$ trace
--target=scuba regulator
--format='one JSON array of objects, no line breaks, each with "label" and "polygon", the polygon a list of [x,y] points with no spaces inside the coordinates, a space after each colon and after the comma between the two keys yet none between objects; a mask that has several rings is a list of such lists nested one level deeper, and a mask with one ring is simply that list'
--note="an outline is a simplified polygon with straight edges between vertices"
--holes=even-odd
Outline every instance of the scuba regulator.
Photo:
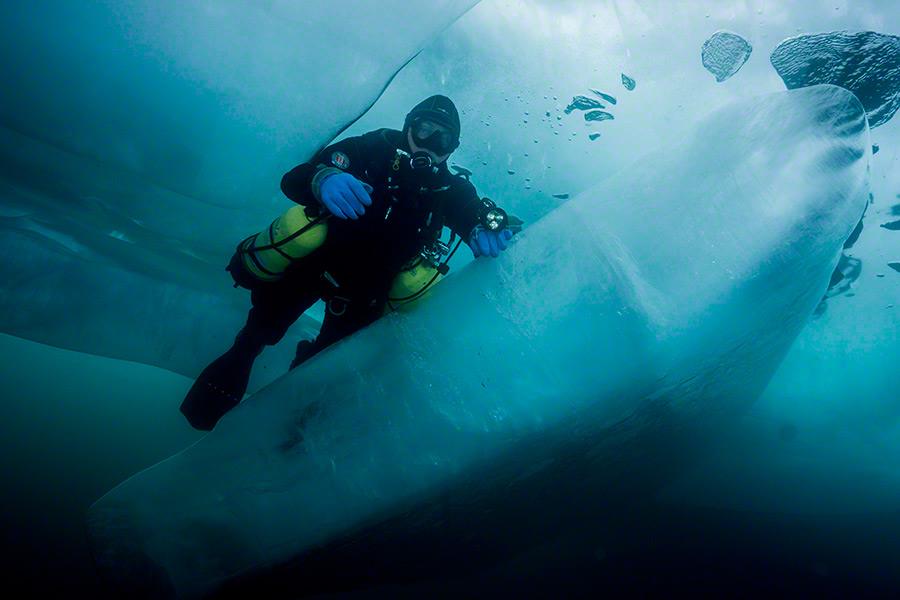
[{"label": "scuba regulator", "polygon": [[413,153],[397,148],[391,167],[392,172],[388,178],[388,189],[394,191],[401,190],[421,194],[430,191],[446,191],[447,186],[433,190],[432,185],[439,180],[440,169],[429,154],[423,151]]},{"label": "scuba regulator", "polygon": [[450,244],[454,243],[452,237],[449,243],[445,243],[438,239],[425,246],[420,253],[419,256],[423,262],[437,270],[441,275],[446,275],[449,271],[449,267],[446,261],[442,259],[451,253]]}]

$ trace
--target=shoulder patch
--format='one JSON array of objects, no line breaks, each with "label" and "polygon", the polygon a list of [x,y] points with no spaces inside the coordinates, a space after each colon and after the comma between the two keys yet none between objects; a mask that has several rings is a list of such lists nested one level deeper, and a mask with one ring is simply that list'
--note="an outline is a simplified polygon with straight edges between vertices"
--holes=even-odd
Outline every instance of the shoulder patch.
[{"label": "shoulder patch", "polygon": [[345,171],[350,165],[350,161],[348,156],[344,153],[340,151],[337,151],[332,154],[331,159],[333,165]]}]

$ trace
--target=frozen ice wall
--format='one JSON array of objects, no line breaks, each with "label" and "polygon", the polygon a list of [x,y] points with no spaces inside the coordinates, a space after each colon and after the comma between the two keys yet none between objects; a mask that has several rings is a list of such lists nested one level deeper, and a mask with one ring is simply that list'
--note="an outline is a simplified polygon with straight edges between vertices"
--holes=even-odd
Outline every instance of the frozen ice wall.
[{"label": "frozen ice wall", "polygon": [[[556,489],[578,489],[566,503],[581,508],[600,504],[609,489],[598,481],[604,460],[623,451],[614,429],[625,422],[632,437],[705,415],[732,413],[755,399],[822,295],[841,248],[867,204],[870,144],[864,110],[853,94],[834,86],[818,86],[746,100],[702,120],[690,140],[648,157],[541,219],[499,260],[474,263],[442,282],[432,298],[412,314],[395,313],[326,351],[237,407],[212,433],[181,454],[128,480],[92,506],[90,521],[99,563],[125,591],[153,588],[186,596],[203,595],[234,576],[285,563],[350,534],[367,539],[385,521],[400,529],[432,530],[452,548],[455,540],[488,538],[502,524],[518,529],[522,546],[541,543],[540,534],[528,535],[529,524],[503,517],[504,507],[540,497],[550,476]],[[466,496],[458,510],[468,515],[494,514],[486,531],[457,530],[430,510],[445,497]],[[555,465],[563,459],[582,463],[585,474]],[[691,240],[682,234],[690,226],[697,232]]]},{"label": "frozen ice wall", "polygon": [[[896,392],[900,387],[900,311],[900,266],[900,119],[881,120],[893,111],[900,93],[899,4],[887,0],[782,2],[758,0],[669,2],[625,0],[613,2],[496,1],[480,3],[400,73],[383,97],[350,131],[364,131],[403,111],[423,89],[440,89],[466,107],[462,145],[452,160],[472,170],[478,189],[531,220],[622,168],[645,153],[690,135],[699,117],[728,102],[797,84],[831,82],[855,90],[874,115],[871,200],[858,238],[844,254],[859,265],[858,276],[844,279],[803,332],[740,436],[746,440],[712,471],[700,470],[691,483],[728,479],[733,483],[722,497],[706,486],[686,485],[690,501],[763,509],[808,510],[813,503],[850,512],[864,506],[890,507],[900,501],[900,474],[887,466],[898,458]],[[718,30],[740,35],[754,49],[746,63],[730,78],[718,84],[702,65],[702,45]],[[600,101],[615,120],[586,122],[581,111],[564,112],[574,97],[582,95]],[[762,455],[746,479],[737,483],[737,465]],[[770,485],[768,465],[782,459],[781,486]],[[816,479],[803,493],[780,494],[777,489]],[[637,82],[633,92],[622,86],[623,73]],[[605,102],[594,90],[615,96],[615,105]],[[802,54],[786,55],[784,48],[802,49]],[[694,239],[693,227],[685,227],[685,239]],[[678,271],[680,262],[673,258],[669,267]],[[788,65],[786,82],[778,72]]]}]

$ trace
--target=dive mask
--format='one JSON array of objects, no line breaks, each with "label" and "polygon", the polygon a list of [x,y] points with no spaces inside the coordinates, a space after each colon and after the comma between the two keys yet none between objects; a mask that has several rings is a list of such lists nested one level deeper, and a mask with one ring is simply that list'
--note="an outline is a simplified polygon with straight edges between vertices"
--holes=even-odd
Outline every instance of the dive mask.
[{"label": "dive mask", "polygon": [[459,144],[457,139],[447,128],[425,119],[415,119],[411,125],[411,131],[416,145],[434,152],[440,155],[448,154],[457,148]]}]

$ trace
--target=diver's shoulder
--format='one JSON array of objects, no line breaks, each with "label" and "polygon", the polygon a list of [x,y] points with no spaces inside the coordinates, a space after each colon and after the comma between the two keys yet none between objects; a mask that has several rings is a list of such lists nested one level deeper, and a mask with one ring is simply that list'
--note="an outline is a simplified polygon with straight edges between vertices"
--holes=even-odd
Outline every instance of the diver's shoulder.
[{"label": "diver's shoulder", "polygon": [[444,177],[445,177],[444,181],[449,185],[450,191],[454,196],[467,197],[477,195],[477,191],[473,183],[470,181],[469,176],[457,173],[452,173],[446,170]]},{"label": "diver's shoulder", "polygon": [[440,165],[440,169],[445,179],[452,183],[453,187],[467,188],[475,186],[471,183],[472,171],[457,164],[449,165],[445,162]]},{"label": "diver's shoulder", "polygon": [[402,132],[398,130],[387,128],[381,128],[365,133],[361,137],[365,139],[367,143],[385,146],[394,149],[400,146],[402,136]]}]

